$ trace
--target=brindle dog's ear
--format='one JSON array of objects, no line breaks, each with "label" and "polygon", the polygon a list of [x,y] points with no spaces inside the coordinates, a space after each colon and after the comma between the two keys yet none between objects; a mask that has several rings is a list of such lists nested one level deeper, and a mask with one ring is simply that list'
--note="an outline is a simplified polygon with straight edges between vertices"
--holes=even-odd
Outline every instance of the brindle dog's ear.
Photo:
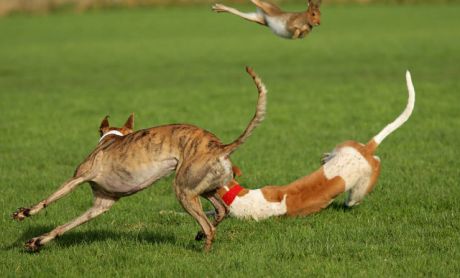
[{"label": "brindle dog's ear", "polygon": [[123,127],[130,130],[133,130],[134,126],[134,113],[131,113],[129,117]]},{"label": "brindle dog's ear", "polygon": [[100,125],[99,131],[101,136],[109,130],[109,122],[108,120],[109,116],[108,116],[109,115],[105,116]]}]

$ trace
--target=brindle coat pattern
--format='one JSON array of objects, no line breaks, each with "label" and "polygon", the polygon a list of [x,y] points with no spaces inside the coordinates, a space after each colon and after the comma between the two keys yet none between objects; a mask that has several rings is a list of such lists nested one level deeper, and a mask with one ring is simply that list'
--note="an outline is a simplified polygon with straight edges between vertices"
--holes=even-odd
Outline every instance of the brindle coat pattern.
[{"label": "brindle coat pattern", "polygon": [[[244,132],[233,142],[229,144],[223,144],[214,134],[192,125],[176,124],[160,126],[132,132],[133,118],[132,114],[123,128],[109,128],[107,116],[101,123],[100,131],[103,136],[94,151],[78,166],[73,177],[65,183],[52,195],[30,208],[20,208],[13,215],[13,219],[20,220],[37,213],[51,203],[59,199],[73,190],[80,184],[86,181],[90,183],[94,197],[93,207],[76,219],[47,233],[29,240],[25,247],[32,251],[37,251],[43,245],[67,231],[98,216],[109,209],[119,198],[131,195],[146,188],[159,179],[170,174],[175,170],[176,174],[173,185],[176,196],[183,207],[200,225],[203,233],[206,237],[205,250],[209,250],[215,235],[215,226],[226,216],[227,210],[216,191],[220,187],[232,180],[232,165],[228,157],[251,135],[252,130],[263,120],[265,114],[266,100],[266,89],[258,76],[250,68],[246,69],[256,84],[259,94],[256,113]],[[203,211],[200,201],[200,195],[210,200],[217,210],[217,216],[214,223],[210,222]],[[110,134],[110,130],[118,130],[122,136]]]}]

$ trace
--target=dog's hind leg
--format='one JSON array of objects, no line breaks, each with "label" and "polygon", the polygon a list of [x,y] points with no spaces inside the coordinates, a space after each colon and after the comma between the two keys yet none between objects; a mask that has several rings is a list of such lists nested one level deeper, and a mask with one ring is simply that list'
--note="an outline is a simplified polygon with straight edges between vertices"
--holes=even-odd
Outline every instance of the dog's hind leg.
[{"label": "dog's hind leg", "polygon": [[52,230],[50,232],[34,238],[26,242],[25,247],[30,251],[34,252],[39,251],[40,247],[57,237],[74,228],[80,225],[89,221],[105,212],[111,208],[112,206],[118,199],[113,198],[103,195],[97,193],[93,191],[94,197],[93,207],[92,207],[80,216],[73,220]]},{"label": "dog's hind leg", "polygon": [[223,201],[217,192],[212,193],[214,194],[208,196],[207,198],[212,204],[216,210],[215,220],[214,220],[213,224],[215,227],[226,217],[229,212],[229,209]]},{"label": "dog's hind leg", "polygon": [[22,207],[12,214],[13,219],[21,221],[25,218],[38,213],[41,210],[69,193],[74,189],[80,184],[88,180],[82,177],[74,177],[67,181],[55,192],[45,199],[30,208],[26,208]]},{"label": "dog's hind leg", "polygon": [[[225,217],[229,212],[229,208],[226,205],[222,200],[217,192],[215,191],[216,192],[204,194],[203,197],[204,197],[211,202],[215,209],[213,226],[216,227]],[[196,236],[195,240],[199,241],[203,239],[205,235],[202,231],[199,231]]]}]

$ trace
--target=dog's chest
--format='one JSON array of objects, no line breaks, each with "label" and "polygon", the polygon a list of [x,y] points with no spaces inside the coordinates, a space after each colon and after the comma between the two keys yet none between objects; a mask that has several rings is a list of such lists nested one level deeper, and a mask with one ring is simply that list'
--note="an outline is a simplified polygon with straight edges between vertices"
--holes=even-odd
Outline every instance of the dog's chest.
[{"label": "dog's chest", "polygon": [[114,162],[109,165],[105,166],[105,171],[96,178],[95,182],[106,191],[114,193],[125,194],[130,195],[147,187],[157,180],[172,173],[175,169],[177,165],[177,161],[174,159],[165,159],[158,161],[150,161],[148,162],[139,160],[134,163],[122,163]]},{"label": "dog's chest", "polygon": [[340,149],[334,153],[332,158],[324,165],[324,172],[327,179],[331,179],[337,176],[339,176],[343,178],[345,182],[345,191],[349,189],[360,179],[364,176],[365,177],[369,176],[372,172],[372,168],[366,159],[355,149],[351,147],[345,147]]},{"label": "dog's chest", "polygon": [[270,202],[265,199],[260,189],[255,190],[251,190],[246,194],[242,196],[237,196],[233,202],[230,206],[230,214],[235,217],[240,218],[252,218],[256,220],[260,220],[268,218],[274,216],[283,215],[287,213],[286,199],[286,194],[281,202]]}]

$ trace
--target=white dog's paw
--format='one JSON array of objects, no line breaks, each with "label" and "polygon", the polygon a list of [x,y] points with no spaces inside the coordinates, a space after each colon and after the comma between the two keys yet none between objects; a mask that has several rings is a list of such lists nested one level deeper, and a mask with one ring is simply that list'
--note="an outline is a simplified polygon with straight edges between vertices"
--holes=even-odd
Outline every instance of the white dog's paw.
[{"label": "white dog's paw", "polygon": [[323,165],[327,163],[334,155],[334,153],[323,153],[323,154],[320,160],[321,165]]}]

